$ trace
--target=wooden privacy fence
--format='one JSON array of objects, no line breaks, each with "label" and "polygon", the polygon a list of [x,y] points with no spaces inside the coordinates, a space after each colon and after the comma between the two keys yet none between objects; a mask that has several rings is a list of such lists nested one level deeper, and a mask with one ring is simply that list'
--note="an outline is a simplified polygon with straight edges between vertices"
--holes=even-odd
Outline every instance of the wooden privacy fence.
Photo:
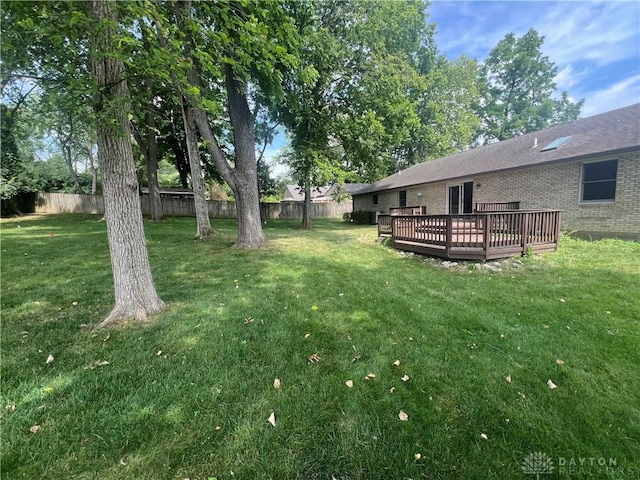
[{"label": "wooden privacy fence", "polygon": [[424,215],[390,216],[392,240],[395,248],[452,259],[476,259],[483,260],[508,257],[524,254],[530,249],[536,252],[557,249],[559,241],[561,224],[561,211],[553,210],[498,212],[466,215]]},{"label": "wooden privacy fence", "polygon": [[[104,214],[104,202],[102,196],[98,195],[65,194],[61,193],[39,193],[36,203],[36,213],[77,213]],[[261,214],[263,219],[301,219],[303,215],[303,204],[299,202],[282,202],[278,203],[260,203]],[[352,212],[352,201],[338,203],[334,202],[312,203],[310,214],[311,218],[340,218],[345,213]],[[162,197],[163,214],[167,216],[190,216],[195,217],[194,199]],[[213,218],[237,218],[236,202],[217,201],[208,201],[209,216]],[[150,213],[148,196],[141,196],[141,204],[142,214]]]}]

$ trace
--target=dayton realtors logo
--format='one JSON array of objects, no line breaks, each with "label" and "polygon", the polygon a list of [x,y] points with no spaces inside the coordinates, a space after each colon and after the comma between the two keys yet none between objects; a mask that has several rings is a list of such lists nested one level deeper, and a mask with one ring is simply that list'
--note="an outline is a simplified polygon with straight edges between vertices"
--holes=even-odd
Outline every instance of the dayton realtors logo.
[{"label": "dayton realtors logo", "polygon": [[523,460],[522,467],[522,471],[526,474],[536,475],[536,480],[539,480],[540,475],[551,474],[555,468],[551,457],[541,452],[535,452],[530,454]]}]

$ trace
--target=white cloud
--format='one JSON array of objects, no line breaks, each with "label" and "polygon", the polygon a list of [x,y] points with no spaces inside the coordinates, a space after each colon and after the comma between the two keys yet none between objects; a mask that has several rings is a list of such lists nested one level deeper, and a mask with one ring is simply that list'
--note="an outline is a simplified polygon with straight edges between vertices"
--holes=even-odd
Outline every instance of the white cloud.
[{"label": "white cloud", "polygon": [[566,65],[563,69],[558,72],[554,78],[554,82],[556,83],[558,91],[567,91],[577,83],[577,79],[575,74],[571,65]]},{"label": "white cloud", "polygon": [[604,89],[587,93],[584,95],[586,99],[585,104],[582,110],[582,116],[585,117],[612,110],[640,102],[640,73],[631,77],[626,78]]}]

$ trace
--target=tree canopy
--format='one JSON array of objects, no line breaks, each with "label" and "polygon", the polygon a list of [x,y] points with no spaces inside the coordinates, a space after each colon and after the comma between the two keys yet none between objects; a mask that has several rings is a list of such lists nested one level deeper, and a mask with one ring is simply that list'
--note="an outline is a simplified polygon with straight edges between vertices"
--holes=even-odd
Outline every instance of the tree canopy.
[{"label": "tree canopy", "polygon": [[555,64],[540,50],[545,39],[532,29],[519,39],[512,33],[507,34],[490,53],[479,72],[483,96],[478,108],[478,114],[482,120],[482,125],[478,132],[477,143],[488,143],[502,140],[545,128],[552,125],[577,119],[584,100],[575,102],[570,99],[567,92],[562,92],[560,100],[552,98],[557,87],[554,81],[557,70]]}]

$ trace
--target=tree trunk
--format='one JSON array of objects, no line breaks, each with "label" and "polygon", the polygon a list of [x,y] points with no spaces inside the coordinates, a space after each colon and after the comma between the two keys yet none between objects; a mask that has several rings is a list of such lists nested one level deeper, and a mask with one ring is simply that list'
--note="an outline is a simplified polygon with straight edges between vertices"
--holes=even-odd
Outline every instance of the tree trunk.
[{"label": "tree trunk", "polygon": [[97,169],[95,165],[94,157],[93,152],[93,144],[89,144],[87,148],[87,154],[89,162],[89,168],[92,176],[91,193],[93,195],[95,195],[97,190]]},{"label": "tree trunk", "polygon": [[104,0],[92,0],[91,5],[93,14],[98,24],[93,30],[92,47],[97,53],[91,64],[98,88],[95,105],[98,121],[98,159],[102,169],[105,211],[115,290],[115,305],[111,313],[98,327],[102,327],[120,320],[131,319],[142,321],[161,310],[165,305],[156,292],[151,273],[143,227],[138,186],[130,140],[131,135],[128,117],[130,97],[125,77],[124,64],[112,53],[117,50],[114,30],[117,24],[117,18],[111,2]]},{"label": "tree trunk", "polygon": [[190,109],[185,98],[181,99],[187,149],[190,166],[197,224],[197,230],[195,238],[205,238],[216,234],[216,232],[212,229],[208,213],[208,207],[204,190],[204,182],[202,169],[197,141],[196,128]]},{"label": "tree trunk", "polygon": [[153,80],[148,76],[145,80],[145,87],[146,87],[150,104],[149,106],[150,110],[146,113],[146,120],[147,136],[146,149],[147,153],[146,157],[147,176],[149,191],[149,196],[150,218],[154,221],[161,221],[163,217],[162,201],[161,199],[158,181],[158,152],[157,137],[155,128],[156,124],[156,116],[153,110],[153,99],[154,95],[153,88]]},{"label": "tree trunk", "polygon": [[303,208],[303,217],[301,227],[304,229],[311,229],[311,221],[310,217],[311,203],[312,198],[311,194],[312,192],[310,175],[306,175],[304,188],[305,192],[305,196]]},{"label": "tree trunk", "polygon": [[232,67],[227,64],[225,68],[226,84],[230,120],[233,130],[234,145],[236,157],[236,164],[233,174],[236,186],[232,185],[237,203],[238,235],[235,246],[239,248],[258,248],[264,246],[268,243],[263,231],[260,213],[260,202],[258,184],[257,164],[255,154],[255,142],[254,119],[249,107],[245,90],[246,86],[235,77]]}]

